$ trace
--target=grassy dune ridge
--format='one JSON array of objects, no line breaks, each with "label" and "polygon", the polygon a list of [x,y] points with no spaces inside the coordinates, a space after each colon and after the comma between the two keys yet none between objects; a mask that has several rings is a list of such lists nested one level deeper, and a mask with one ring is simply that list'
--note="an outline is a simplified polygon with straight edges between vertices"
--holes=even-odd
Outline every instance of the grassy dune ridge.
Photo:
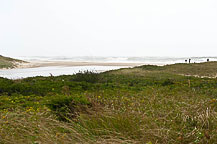
[{"label": "grassy dune ridge", "polygon": [[178,64],[159,67],[150,65],[127,69],[123,69],[106,72],[98,74],[90,72],[79,73],[75,75],[67,75],[55,77],[36,77],[17,80],[10,80],[0,77],[0,143],[143,143],[152,144],[157,143],[162,144],[205,143],[216,144],[217,134],[217,79],[207,77],[215,77],[217,72],[217,62],[208,62],[210,63],[192,64]]},{"label": "grassy dune ridge", "polygon": [[22,63],[25,61],[20,60],[7,57],[1,56],[0,54],[0,69],[3,68],[12,68],[16,67],[17,63]]}]

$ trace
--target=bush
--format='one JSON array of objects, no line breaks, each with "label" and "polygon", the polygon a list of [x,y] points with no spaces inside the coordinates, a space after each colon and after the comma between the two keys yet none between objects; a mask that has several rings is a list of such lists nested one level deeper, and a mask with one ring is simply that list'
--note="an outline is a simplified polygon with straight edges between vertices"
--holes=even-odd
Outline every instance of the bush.
[{"label": "bush", "polygon": [[176,84],[172,81],[174,80],[168,79],[167,79],[162,82],[162,86],[166,86]]},{"label": "bush", "polygon": [[84,107],[90,104],[86,98],[82,96],[68,96],[61,95],[57,96],[52,96],[48,101],[47,106],[57,115],[60,120],[67,121],[68,119],[75,118],[79,113],[79,108]]},{"label": "bush", "polygon": [[88,70],[83,72],[81,71],[75,75],[75,78],[74,76],[73,81],[82,82],[95,83],[99,82],[99,81],[101,78],[99,73],[97,73],[90,71],[88,71]]},{"label": "bush", "polygon": [[8,93],[9,90],[10,92],[10,87],[9,86],[13,84],[13,81],[8,79],[2,78],[0,76],[0,94],[7,93]]}]

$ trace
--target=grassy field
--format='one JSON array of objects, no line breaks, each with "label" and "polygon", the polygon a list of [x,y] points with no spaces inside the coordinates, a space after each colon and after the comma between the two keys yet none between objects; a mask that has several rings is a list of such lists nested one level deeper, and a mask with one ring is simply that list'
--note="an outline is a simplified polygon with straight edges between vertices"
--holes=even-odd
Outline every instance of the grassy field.
[{"label": "grassy field", "polygon": [[11,58],[2,56],[0,54],[0,69],[3,68],[12,68],[16,67],[16,63],[20,63],[24,62],[24,61]]},{"label": "grassy field", "polygon": [[217,73],[217,62],[208,62],[210,63],[192,64],[178,64],[159,67],[157,66],[141,66],[136,68],[116,70],[98,74],[90,72],[79,73],[75,75],[67,75],[55,77],[37,77],[18,80],[11,80],[0,78],[0,143],[5,143],[12,144],[17,143],[44,144],[55,143],[116,143],[169,144],[203,144],[201,143],[213,144],[217,143],[217,79],[215,78]]}]

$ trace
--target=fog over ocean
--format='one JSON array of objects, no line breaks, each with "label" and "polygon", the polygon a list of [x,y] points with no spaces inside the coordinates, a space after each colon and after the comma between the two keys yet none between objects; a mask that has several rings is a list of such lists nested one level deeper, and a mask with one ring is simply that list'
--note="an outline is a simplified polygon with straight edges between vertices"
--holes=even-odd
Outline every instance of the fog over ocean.
[{"label": "fog over ocean", "polygon": [[[217,61],[217,57],[96,57],[90,56],[74,57],[56,56],[58,57],[50,56],[33,56],[29,57],[22,56],[24,57],[14,57],[16,58],[31,62],[40,61],[61,61],[82,62],[91,62],[108,63],[137,63],[157,65],[162,65],[180,63],[185,63],[185,60],[190,59],[192,63],[197,63],[206,62],[208,58],[211,61]],[[113,70],[121,68],[126,68],[131,66],[117,66],[112,66],[61,66],[50,66],[44,67],[28,68],[12,69],[0,70],[0,77],[3,77],[11,79],[17,79],[29,77],[40,76],[49,76],[52,74],[53,76],[64,75],[76,74],[80,71],[87,71],[102,72],[110,70]]]},{"label": "fog over ocean", "polygon": [[208,58],[211,61],[217,61],[217,56],[215,57],[148,57],[150,56],[144,57],[129,57],[119,56],[121,57],[113,56],[109,57],[97,56],[80,56],[76,57],[62,56],[22,56],[19,57],[14,57],[16,58],[28,61],[64,61],[83,62],[96,62],[115,63],[136,63],[153,64],[162,65],[180,63],[184,63],[186,59],[191,59],[191,62],[194,63],[194,62],[197,63],[206,62]]}]

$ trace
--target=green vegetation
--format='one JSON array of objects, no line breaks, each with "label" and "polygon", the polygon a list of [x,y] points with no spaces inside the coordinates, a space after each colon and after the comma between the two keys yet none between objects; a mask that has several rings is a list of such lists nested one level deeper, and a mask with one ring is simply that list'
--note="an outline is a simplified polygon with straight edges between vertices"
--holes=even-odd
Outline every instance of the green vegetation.
[{"label": "green vegetation", "polygon": [[187,64],[185,63],[181,64],[177,64],[169,65],[162,67],[160,66],[143,66],[139,67],[144,69],[142,70],[148,70],[148,68],[150,69],[152,67],[154,68],[151,70],[155,71],[157,70],[161,72],[164,72],[178,74],[188,75],[195,76],[213,77],[216,77],[217,75],[217,66],[216,62],[207,62],[205,63],[201,63]]},{"label": "green vegetation", "polygon": [[[116,70],[98,74],[90,72],[79,73],[75,75],[66,75],[55,77],[36,77],[17,80],[10,80],[0,77],[0,143],[103,143],[137,143],[152,144],[156,143],[163,144],[184,144],[193,143],[197,144],[206,143],[211,144],[216,143],[217,135],[217,79],[207,77],[215,77],[217,72],[217,62],[208,62],[210,63],[192,64],[181,64],[169,65],[161,67],[155,66],[142,66],[134,68]],[[185,76],[187,75],[208,76],[206,77]]]},{"label": "green vegetation", "polygon": [[10,58],[9,57],[5,57],[0,55],[0,69],[3,68],[12,68],[16,67],[16,63],[21,63],[25,61]]}]

